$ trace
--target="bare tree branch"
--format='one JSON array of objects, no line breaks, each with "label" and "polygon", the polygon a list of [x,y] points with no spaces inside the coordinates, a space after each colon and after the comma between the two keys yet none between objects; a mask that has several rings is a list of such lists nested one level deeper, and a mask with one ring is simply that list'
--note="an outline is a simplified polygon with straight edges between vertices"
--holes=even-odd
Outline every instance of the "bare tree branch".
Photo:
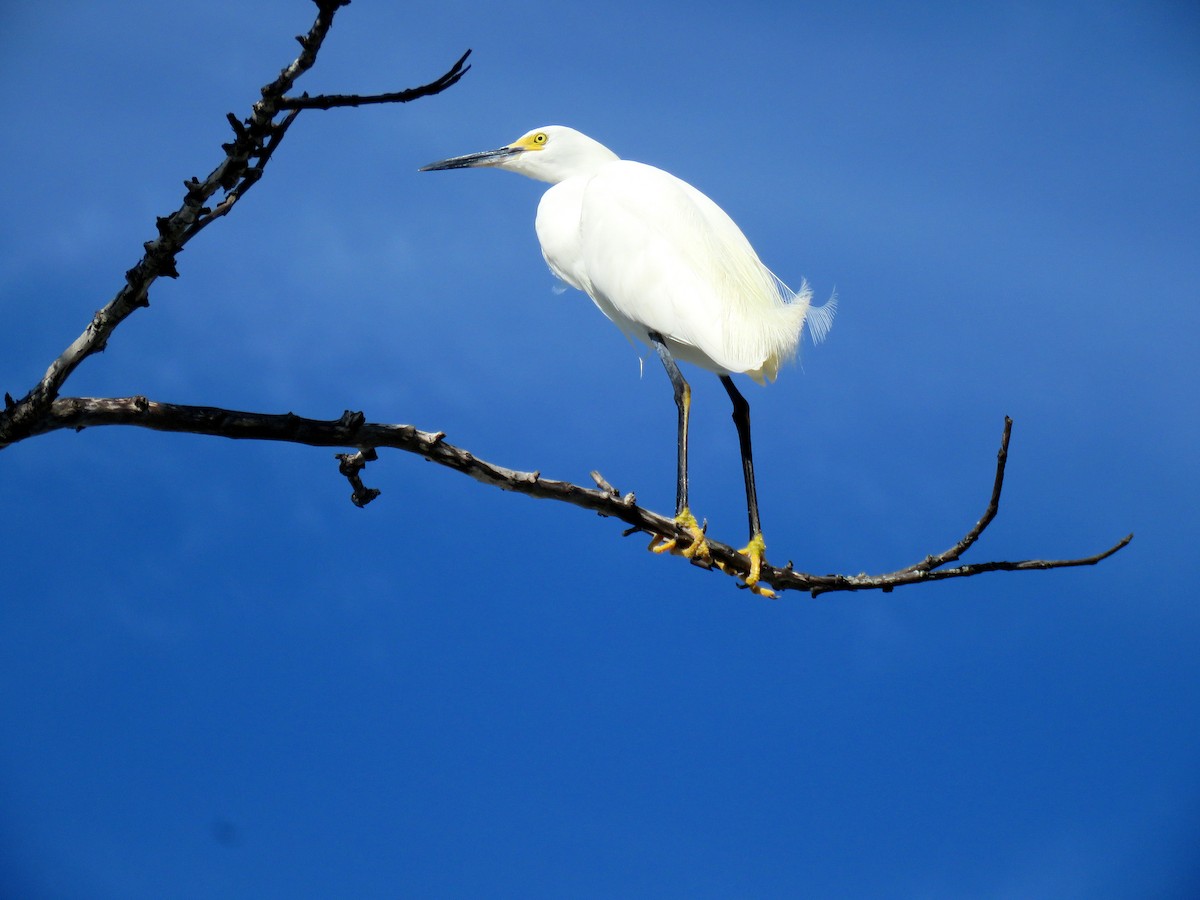
[{"label": "bare tree branch", "polygon": [[[184,182],[186,192],[181,206],[170,214],[156,219],[157,236],[143,245],[144,255],[125,275],[125,284],[105,306],[97,311],[85,330],[53,361],[38,384],[18,402],[7,395],[5,409],[0,414],[0,449],[28,435],[32,426],[60,392],[67,379],[86,358],[104,350],[114,330],[137,309],[149,306],[149,289],[160,276],[178,278],[177,257],[187,243],[213,221],[225,215],[258,180],[301,108],[284,106],[285,94],[314,64],[337,11],[350,0],[315,0],[319,12],[308,33],[297,37],[302,51],[273,81],[261,89],[261,99],[253,105],[251,115],[243,122],[231,113],[226,116],[234,132],[234,141],[222,145],[225,156],[203,181],[193,176]],[[447,72],[429,84],[390,95],[391,99],[375,99],[371,102],[402,102],[435,94],[455,84],[470,67],[464,65],[468,50]],[[213,209],[206,204],[222,189],[225,195]]]},{"label": "bare tree branch", "polygon": [[[212,435],[234,439],[274,440],[316,446],[359,447],[359,453],[337,455],[343,472],[354,486],[353,502],[361,508],[379,495],[378,490],[363,487],[360,472],[385,447],[413,453],[486,484],[531,497],[565,502],[624,522],[631,527],[625,534],[637,532],[678,538],[680,549],[690,545],[691,535],[672,518],[639,506],[633,494],[622,495],[597,472],[591,473],[596,489],[490,463],[445,440],[445,433],[422,431],[411,425],[368,423],[362,413],[347,411],[337,420],[314,420],[290,414],[266,414],[155,402],[143,397],[101,399],[74,397],[57,399],[35,433],[109,425],[130,425],[162,431]],[[833,591],[892,590],[898,586],[976,575],[984,572],[1037,570],[1092,565],[1112,555],[1132,541],[1132,533],[1102,553],[1083,558],[1056,560],[993,561],[944,569],[939,567],[955,560],[981,534],[997,513],[1013,420],[1006,418],[992,496],[983,518],[950,550],[893,572],[876,575],[817,575],[795,571],[790,563],[782,568],[763,564],[761,582],[777,590],[809,591],[813,597]],[[708,537],[713,568],[738,577],[749,573],[749,560],[733,547]]]},{"label": "bare tree branch", "polygon": [[[115,329],[136,310],[149,305],[149,290],[159,276],[178,277],[176,258],[187,243],[211,223],[224,216],[256,184],[301,110],[403,102],[436,94],[456,84],[469,69],[466,52],[442,76],[420,87],[379,95],[286,96],[298,79],[314,65],[337,11],[350,0],[314,0],[319,11],[308,33],[297,37],[302,51],[265,87],[247,119],[226,116],[235,138],[222,146],[225,156],[205,179],[189,178],[181,207],[156,221],[157,237],[144,244],[144,255],[125,275],[125,284],[51,365],[38,383],[18,402],[6,393],[0,416],[0,447],[60,429],[120,425],[232,438],[280,441],[352,450],[338,455],[339,471],[353,486],[352,501],[361,508],[379,496],[379,490],[365,486],[361,474],[368,463],[376,460],[378,447],[407,451],[493,486],[532,497],[568,503],[626,523],[626,535],[641,531],[656,539],[673,538],[678,551],[688,548],[693,536],[672,518],[639,506],[633,493],[622,495],[597,472],[591,473],[595,489],[493,464],[447,442],[443,433],[422,431],[411,425],[370,423],[357,411],[331,421],[156,402],[143,397],[111,398],[59,397],[63,386],[84,359],[103,350]],[[1006,418],[991,497],[982,517],[955,545],[905,568],[879,575],[815,575],[763,564],[760,584],[779,590],[808,591],[814,596],[832,591],[893,590],[896,586],[977,575],[985,572],[1039,570],[1096,564],[1129,544],[1132,534],[1102,553],[1078,559],[983,562],[947,568],[976,542],[998,513],[1012,422]],[[744,579],[751,562],[734,548],[709,538],[709,560],[691,562]],[[219,191],[224,195],[213,207],[208,205]]]}]

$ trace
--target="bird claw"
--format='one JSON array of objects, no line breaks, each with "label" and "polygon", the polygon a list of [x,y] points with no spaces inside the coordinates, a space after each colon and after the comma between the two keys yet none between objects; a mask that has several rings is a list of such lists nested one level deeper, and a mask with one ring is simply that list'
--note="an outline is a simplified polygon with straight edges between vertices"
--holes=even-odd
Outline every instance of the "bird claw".
[{"label": "bird claw", "polygon": [[[713,558],[704,531],[689,510],[685,510],[675,517],[675,522],[687,531],[692,540],[685,546],[679,549],[679,537],[654,534],[648,546],[649,551],[656,553],[671,553],[680,555],[702,565],[715,566],[726,574],[731,574],[730,568],[720,560]],[[759,532],[750,540],[749,544],[738,552],[749,559],[749,572],[741,576],[745,585],[754,593],[765,598],[775,598],[776,594],[771,588],[761,582],[762,567],[765,561],[765,541]]]},{"label": "bird claw", "polygon": [[703,530],[688,509],[685,509],[675,517],[675,522],[686,530],[691,537],[691,542],[682,549],[678,548],[679,537],[668,537],[657,534],[653,535],[648,548],[653,553],[676,553],[694,561],[704,564],[711,562],[711,553]]},{"label": "bird claw", "polygon": [[751,539],[748,545],[738,552],[747,556],[750,562],[750,570],[744,577],[744,583],[750,588],[753,593],[766,598],[774,598],[776,595],[772,589],[760,583],[762,565],[765,560],[765,542],[761,533],[757,533]]}]

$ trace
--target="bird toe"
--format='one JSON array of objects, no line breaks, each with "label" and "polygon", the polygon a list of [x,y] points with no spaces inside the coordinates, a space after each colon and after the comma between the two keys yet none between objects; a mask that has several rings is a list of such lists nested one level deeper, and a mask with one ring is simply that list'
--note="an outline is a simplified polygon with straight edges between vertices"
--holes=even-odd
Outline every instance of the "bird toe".
[{"label": "bird toe", "polygon": [[752,537],[748,545],[738,551],[749,559],[750,567],[749,571],[744,577],[744,582],[754,593],[764,597],[771,598],[776,596],[772,590],[760,582],[762,566],[765,560],[765,542],[760,531]]},{"label": "bird toe", "polygon": [[711,559],[711,553],[703,530],[691,512],[685,509],[675,517],[675,522],[686,530],[691,537],[691,541],[681,548],[679,544],[681,539],[675,536],[670,537],[654,534],[648,547],[651,552],[660,553],[667,552],[676,553],[699,563],[708,563]]}]

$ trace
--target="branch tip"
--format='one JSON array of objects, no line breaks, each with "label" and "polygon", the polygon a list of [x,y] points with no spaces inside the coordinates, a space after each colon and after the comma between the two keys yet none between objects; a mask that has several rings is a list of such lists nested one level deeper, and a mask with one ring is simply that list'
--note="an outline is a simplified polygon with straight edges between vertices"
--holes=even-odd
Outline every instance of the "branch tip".
[{"label": "branch tip", "polygon": [[327,109],[389,103],[403,103],[440,93],[457,83],[472,66],[463,64],[472,51],[468,49],[445,73],[433,81],[417,87],[397,91],[371,95],[349,94],[333,94],[310,96],[305,92],[297,97],[277,96],[275,105],[278,110]]},{"label": "branch tip", "polygon": [[616,498],[620,496],[618,491],[604,478],[598,470],[592,470],[590,474],[593,480],[599,488],[611,497]]}]

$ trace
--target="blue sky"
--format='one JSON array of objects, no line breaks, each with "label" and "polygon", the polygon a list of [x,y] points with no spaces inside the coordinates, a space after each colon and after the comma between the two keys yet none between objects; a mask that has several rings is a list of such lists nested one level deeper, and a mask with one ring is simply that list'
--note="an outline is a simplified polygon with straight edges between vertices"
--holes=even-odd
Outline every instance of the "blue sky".
[{"label": "blue sky", "polygon": [[[667,378],[576,292],[557,293],[532,235],[539,185],[503,172],[416,173],[432,159],[503,145],[538,124],[563,123],[691,181],[729,211],[780,278],[841,297],[833,333],[767,389],[748,384],[768,557],[814,572],[890,571],[952,544],[984,509],[1004,414],[1016,420],[1001,515],[968,559],[1086,556],[1134,530],[1134,544],[1098,568],[990,576],[882,594],[755,599],[725,578],[644,552],[643,539],[577,509],[506,494],[391,451],[365,472],[381,499],[359,511],[328,450],[111,429],[49,435],[0,453],[4,585],[0,622],[0,894],[30,898],[515,896],[1190,897],[1200,891],[1200,612],[1195,574],[1200,225],[1200,17],[1188,3],[959,5],[773,4],[357,3],[341,12],[318,67],[302,84],[309,93],[390,90],[431,80],[470,46],[474,68],[451,92],[410,106],[303,113],[260,186],[180,256],[179,271],[68,384],[68,390],[335,418],[345,409],[437,431],[492,462],[583,482],[592,468],[661,512],[673,504],[674,412]],[[0,390],[22,395],[110,296],[190,177],[216,164],[229,110],[242,116],[312,21],[307,1],[52,3],[0,11],[1,153]],[[743,492],[726,396],[712,376],[693,370],[693,506],[719,540],[743,540]]]}]

